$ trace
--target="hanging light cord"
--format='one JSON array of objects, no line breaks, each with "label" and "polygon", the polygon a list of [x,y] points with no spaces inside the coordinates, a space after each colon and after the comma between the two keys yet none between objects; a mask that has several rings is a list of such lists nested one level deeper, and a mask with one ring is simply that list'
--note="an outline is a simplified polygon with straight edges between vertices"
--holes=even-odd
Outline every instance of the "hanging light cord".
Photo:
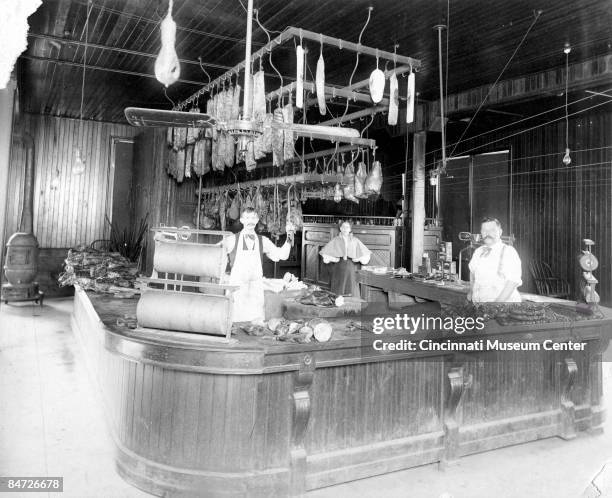
[{"label": "hanging light cord", "polygon": [[476,116],[487,100],[489,96],[514,58],[516,54],[532,29],[537,22],[543,11],[539,10],[534,12],[534,18],[510,57],[501,71],[494,83],[490,87],[487,93],[468,123],[448,158],[452,157],[457,147],[469,129]]},{"label": "hanging light cord", "polygon": [[81,92],[80,111],[79,134],[81,134],[82,130],[83,113],[84,99],[85,83],[86,61],[88,45],[88,29],[89,19],[91,12],[93,6],[91,0],[88,2],[88,6],[85,24],[85,39],[84,52],[82,62],[82,77]]},{"label": "hanging light cord", "polygon": [[569,48],[565,48],[566,62],[566,66],[565,89],[565,121],[566,127],[565,125],[566,131],[566,149],[569,148],[569,131],[568,108],[568,91],[569,69],[569,52],[570,52]]}]

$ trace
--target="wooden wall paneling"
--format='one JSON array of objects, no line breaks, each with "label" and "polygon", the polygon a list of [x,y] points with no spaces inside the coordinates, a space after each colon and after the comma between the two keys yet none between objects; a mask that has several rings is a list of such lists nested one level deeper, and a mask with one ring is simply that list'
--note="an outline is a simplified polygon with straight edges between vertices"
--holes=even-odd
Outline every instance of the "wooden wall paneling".
[{"label": "wooden wall paneling", "polygon": [[523,291],[535,291],[529,273],[528,264],[531,259],[538,259],[549,263],[557,275],[568,280],[574,292],[578,292],[580,280],[576,257],[582,247],[582,239],[591,238],[597,243],[593,250],[600,262],[600,268],[594,273],[599,282],[597,289],[602,298],[602,304],[612,304],[612,243],[611,239],[612,209],[610,202],[612,195],[612,180],[610,170],[612,159],[612,113],[608,109],[579,115],[569,119],[570,143],[572,162],[568,168],[562,162],[565,146],[565,120],[550,122],[544,126],[507,138],[514,130],[505,130],[467,142],[465,148],[474,149],[480,144],[493,143],[482,150],[475,150],[474,153],[509,147],[512,151],[514,183],[512,204],[516,247],[523,261]]},{"label": "wooden wall paneling", "polygon": [[[44,248],[59,248],[91,243],[96,239],[104,238],[106,232],[104,216],[108,207],[105,188],[107,176],[110,172],[110,136],[132,137],[136,129],[124,125],[87,121],[83,121],[81,133],[78,120],[28,114],[23,114],[23,127],[34,137],[35,147],[36,169],[34,207],[34,230],[40,245]],[[23,189],[23,175],[26,157],[22,146],[13,142],[13,159],[11,163],[7,224],[7,233],[13,233],[18,227]],[[87,169],[82,175],[72,175],[75,156],[74,151],[76,146],[82,147]],[[52,183],[58,171],[60,183],[57,189],[52,190]]]},{"label": "wooden wall paneling", "polygon": [[[65,150],[69,147],[68,135],[73,121],[66,121],[66,126],[60,131],[57,121],[47,117],[36,120],[33,116],[29,116],[32,121],[45,122],[42,126],[45,136],[41,136],[43,149],[46,149],[43,156],[49,161],[47,168],[51,170],[44,184],[41,185],[39,191],[42,197],[48,192],[49,209],[44,209],[38,217],[39,225],[37,229],[37,235],[43,233],[43,227],[55,220],[56,226],[55,234],[56,240],[49,241],[50,247],[60,247],[57,238],[60,233],[59,228],[63,226],[63,222],[53,216],[59,212],[63,202],[63,197],[68,184],[68,163]],[[52,190],[52,183],[57,175],[58,181],[58,187]],[[36,164],[43,166],[42,162]],[[35,210],[40,213],[40,208]]]},{"label": "wooden wall paneling", "polygon": [[[93,228],[89,222],[90,219],[102,215],[102,233],[106,234],[106,222],[104,218],[105,206],[100,203],[100,188],[107,184],[107,180],[110,173],[110,161],[108,146],[109,139],[106,143],[102,144],[100,135],[92,126],[87,126],[87,138],[84,145],[87,151],[86,158],[90,161],[95,161],[101,167],[95,168],[93,174],[98,188],[92,189],[90,198],[81,198],[81,203],[83,211],[81,218],[77,226],[81,232],[87,234],[87,240],[92,240],[93,232]],[[105,155],[109,158],[108,164],[100,164],[102,149],[103,147]],[[92,165],[86,163],[84,176]],[[83,182],[85,178],[79,180]]]}]

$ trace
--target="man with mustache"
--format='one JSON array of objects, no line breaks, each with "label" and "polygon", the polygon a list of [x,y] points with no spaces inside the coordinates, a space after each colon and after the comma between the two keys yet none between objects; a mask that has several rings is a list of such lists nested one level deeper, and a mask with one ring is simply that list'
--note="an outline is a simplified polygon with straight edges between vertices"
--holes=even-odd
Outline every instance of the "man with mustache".
[{"label": "man with mustache", "polygon": [[513,247],[503,243],[501,239],[502,231],[500,222],[494,218],[484,218],[481,223],[481,237],[484,244],[475,250],[469,264],[470,274],[470,288],[467,298],[475,303],[494,302],[520,302],[521,299],[517,289],[522,284],[521,275],[521,263],[518,253]]},{"label": "man with mustache", "polygon": [[240,287],[233,293],[232,316],[232,322],[250,322],[263,325],[265,314],[265,309],[262,262],[264,254],[273,261],[286,260],[289,256],[295,230],[295,226],[289,221],[286,226],[287,239],[283,246],[277,247],[269,238],[259,235],[255,231],[259,218],[258,214],[253,208],[247,207],[242,212],[240,219],[243,229],[237,234],[225,238],[223,244],[228,254],[230,270],[229,283]]}]

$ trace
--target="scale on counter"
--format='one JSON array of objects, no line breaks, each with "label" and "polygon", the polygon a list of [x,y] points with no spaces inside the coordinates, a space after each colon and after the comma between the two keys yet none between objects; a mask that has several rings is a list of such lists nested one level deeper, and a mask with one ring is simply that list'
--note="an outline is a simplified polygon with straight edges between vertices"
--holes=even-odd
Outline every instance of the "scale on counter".
[{"label": "scale on counter", "polygon": [[589,239],[582,239],[587,249],[583,249],[578,258],[579,264],[582,271],[582,277],[581,288],[584,300],[589,306],[594,307],[600,302],[600,298],[598,294],[595,290],[595,286],[599,281],[594,277],[592,272],[598,268],[598,260],[591,251],[591,247],[596,243]]}]

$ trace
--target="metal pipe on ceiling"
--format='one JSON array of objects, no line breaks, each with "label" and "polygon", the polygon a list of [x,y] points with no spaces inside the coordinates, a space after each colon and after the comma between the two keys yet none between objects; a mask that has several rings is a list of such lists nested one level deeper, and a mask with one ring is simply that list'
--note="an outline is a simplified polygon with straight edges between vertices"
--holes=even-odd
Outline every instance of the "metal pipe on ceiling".
[{"label": "metal pipe on ceiling", "polygon": [[[152,54],[123,48],[97,44],[88,42],[88,47],[95,49],[106,50],[119,53],[124,53],[130,55],[152,58],[156,58],[159,54]],[[48,41],[53,44],[56,43],[74,45],[80,47],[84,47],[85,43],[77,40],[67,39],[45,34],[34,33],[30,32],[27,37]],[[230,69],[230,66],[219,64],[204,62],[201,64],[208,67],[225,70]],[[182,63],[199,66],[199,61],[195,61],[184,59],[178,59]]]},{"label": "metal pipe on ceiling", "polygon": [[[85,64],[85,69],[90,69],[116,73],[126,75],[156,79],[155,74],[150,74],[132,71],[89,65]],[[83,64],[75,62],[63,60],[47,58],[29,55],[26,54],[19,57],[24,59],[41,62],[49,62],[60,65],[64,65],[74,67],[83,68]],[[191,80],[179,79],[178,82],[193,85],[202,85],[202,82],[193,81]]]}]

